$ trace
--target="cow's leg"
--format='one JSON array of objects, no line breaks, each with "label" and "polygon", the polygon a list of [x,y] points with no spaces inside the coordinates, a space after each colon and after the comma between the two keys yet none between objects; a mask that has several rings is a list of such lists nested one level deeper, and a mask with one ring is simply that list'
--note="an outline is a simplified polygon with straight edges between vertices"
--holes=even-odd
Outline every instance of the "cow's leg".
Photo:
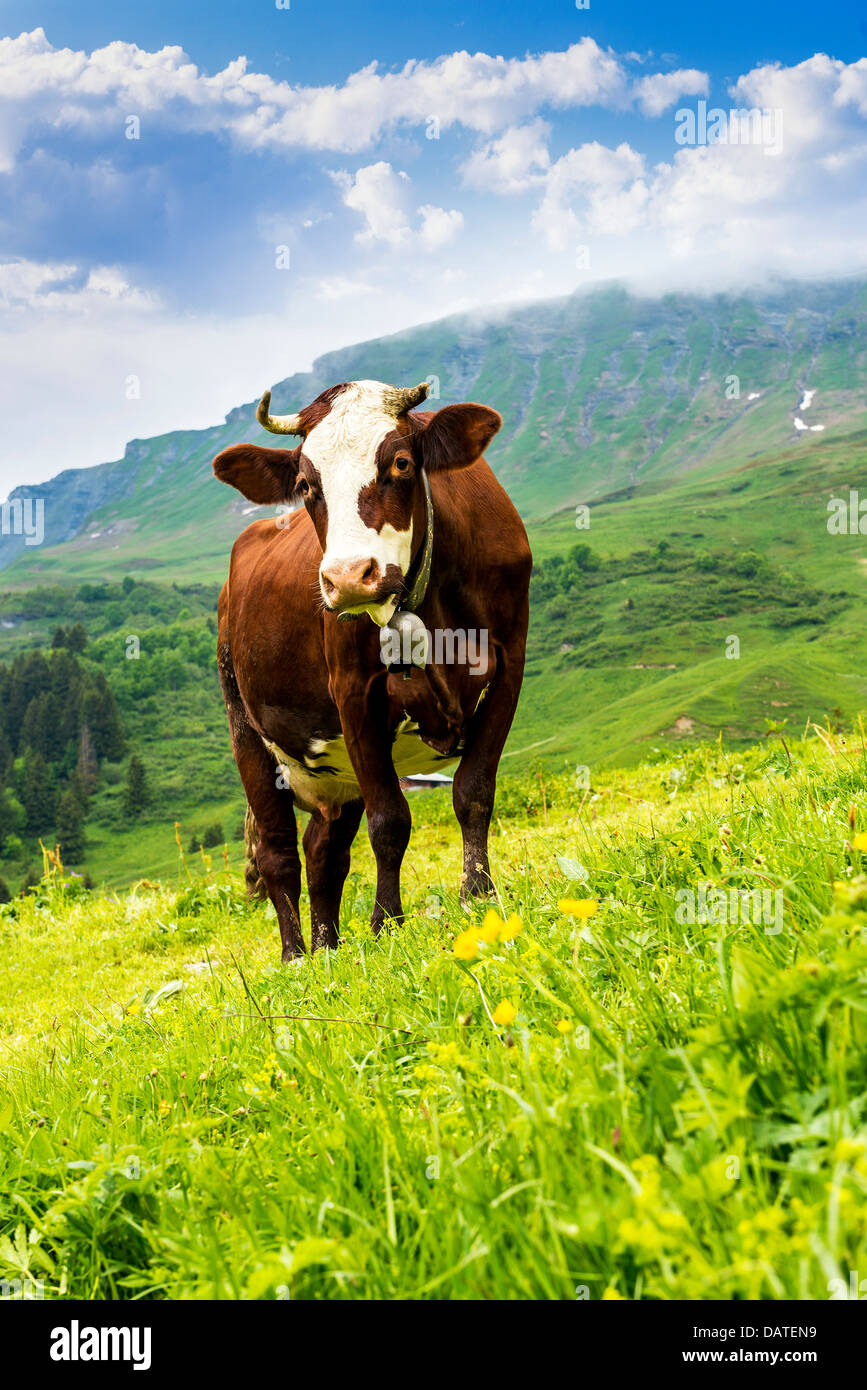
[{"label": "cow's leg", "polygon": [[244,825],[245,853],[245,880],[248,896],[252,899],[263,899],[267,897],[267,890],[258,868],[256,860],[256,850],[258,842],[258,832],[255,817],[248,803],[246,810]]},{"label": "cow's leg", "polygon": [[[411,812],[395,774],[393,780],[385,775],[369,792],[365,799],[370,841],[375,856],[377,872],[376,895],[371,920],[372,930],[378,934],[387,918],[398,922],[402,921],[403,915],[400,888],[400,874],[402,862],[411,835]],[[390,747],[387,751],[390,760]]]},{"label": "cow's leg", "polygon": [[461,878],[461,898],[487,895],[493,891],[488,854],[488,836],[495,796],[498,764],[514,715],[520,691],[523,660],[515,662],[513,657],[512,666],[517,666],[516,673],[505,660],[500,664],[493,689],[473,721],[467,747],[456,772],[453,784],[453,806],[462,831],[463,845],[463,870]]},{"label": "cow's leg", "polygon": [[348,751],[361,792],[367,816],[369,837],[375,858],[377,874],[376,895],[371,921],[374,932],[379,933],[386,918],[401,921],[400,868],[411,834],[411,813],[392,761],[392,741],[388,723],[388,700],[384,676],[362,688],[351,675],[343,677],[338,672],[333,679],[335,696]]},{"label": "cow's leg", "polygon": [[237,687],[228,649],[221,647],[219,655],[220,676],[227,710],[233,751],[250,810],[255,820],[257,839],[255,854],[256,866],[277,913],[284,963],[304,953],[305,947],[300,927],[299,907],[301,884],[301,869],[297,840],[297,830],[291,791],[277,786],[277,769],[261,738],[249,724]]},{"label": "cow's leg", "polygon": [[340,904],[344,885],[350,866],[350,848],[358,828],[364,808],[363,801],[357,800],[345,804],[335,819],[327,822],[318,811],[311,816],[303,838],[307,878],[311,907],[311,947],[314,952],[320,946],[337,947],[339,938],[338,929]]}]

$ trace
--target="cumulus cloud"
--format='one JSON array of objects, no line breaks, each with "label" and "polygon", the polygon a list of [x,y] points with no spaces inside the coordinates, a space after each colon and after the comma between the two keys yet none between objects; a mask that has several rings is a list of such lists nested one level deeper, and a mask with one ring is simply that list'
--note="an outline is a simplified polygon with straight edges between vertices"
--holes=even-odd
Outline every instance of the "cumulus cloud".
[{"label": "cumulus cloud", "polygon": [[353,177],[344,170],[332,175],[342,190],[345,205],[362,216],[365,225],[357,235],[358,241],[370,243],[380,241],[396,247],[418,244],[425,250],[434,251],[457,236],[463,225],[463,215],[457,210],[448,210],[429,204],[418,207],[415,214],[421,218],[420,226],[413,229],[408,211],[410,179],[404,171],[395,171],[389,162],[380,161],[372,165],[361,167]]},{"label": "cumulus cloud", "polygon": [[[442,128],[457,124],[486,136],[530,118],[543,106],[559,109],[595,106],[626,108],[636,96],[631,77],[620,59],[587,36],[565,50],[508,59],[483,53],[454,52],[431,61],[410,60],[398,72],[383,72],[373,63],[350,75],[342,85],[297,87],[250,70],[242,56],[214,75],[203,74],[178,45],[152,52],[119,40],[90,53],[54,48],[40,27],[29,33],[0,41],[0,167],[11,168],[20,145],[33,129],[68,128],[94,135],[120,131],[128,114],[157,125],[193,133],[225,134],[243,148],[329,150],[351,153],[368,149],[379,137],[402,124],[421,125],[434,115]],[[650,75],[639,83],[641,101],[648,99]]]},{"label": "cumulus cloud", "polygon": [[707,74],[695,69],[681,69],[670,72],[648,75],[635,84],[635,94],[641,110],[648,116],[658,116],[673,105],[684,95],[707,96],[709,89],[709,80]]},{"label": "cumulus cloud", "polygon": [[639,223],[648,195],[644,174],[644,158],[625,142],[613,150],[597,142],[590,142],[570,151],[553,164],[546,179],[544,197],[533,219],[533,225],[552,249],[562,250],[588,232],[622,234],[633,229]]},{"label": "cumulus cloud", "polygon": [[375,164],[359,168],[354,177],[343,171],[334,176],[343,190],[343,200],[347,207],[361,215],[365,223],[363,230],[357,234],[359,240],[370,242],[380,240],[395,246],[407,243],[412,235],[406,210],[407,199],[405,187],[409,180],[405,173],[395,171],[389,162],[379,161]]},{"label": "cumulus cloud", "polygon": [[459,234],[463,226],[463,217],[460,211],[456,210],[447,211],[439,207],[431,205],[423,205],[416,209],[422,220],[418,235],[422,245],[426,250],[434,251],[455,239]]},{"label": "cumulus cloud", "polygon": [[[643,234],[648,258],[667,255],[672,262],[698,256],[707,273],[779,273],[820,274],[835,270],[862,270],[867,262],[867,197],[863,186],[852,184],[852,169],[867,156],[867,59],[848,65],[820,54],[793,67],[765,64],[740,77],[729,89],[723,142],[678,148],[671,159],[648,168],[642,156],[625,143],[612,150],[596,142],[569,151],[546,170],[542,199],[532,223],[549,248],[563,250],[581,241]],[[728,113],[751,109],[774,114],[772,123],[742,123]],[[645,100],[664,102],[667,92],[651,77]],[[753,143],[735,137],[751,127]]]},{"label": "cumulus cloud", "polygon": [[538,119],[523,126],[510,127],[498,138],[485,144],[471,154],[461,168],[462,177],[466,183],[479,189],[500,194],[521,193],[544,180],[544,175],[551,162],[547,146],[551,128],[544,120]]}]

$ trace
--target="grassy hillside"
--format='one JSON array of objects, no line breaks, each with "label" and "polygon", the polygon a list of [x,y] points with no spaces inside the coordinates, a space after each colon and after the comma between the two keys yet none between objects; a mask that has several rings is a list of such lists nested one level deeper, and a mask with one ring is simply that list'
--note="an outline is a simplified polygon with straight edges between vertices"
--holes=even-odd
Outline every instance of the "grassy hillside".
[{"label": "grassy hillside", "polygon": [[[716,746],[665,756],[632,772],[597,776],[586,792],[565,777],[508,782],[496,824],[492,860],[508,933],[456,900],[460,858],[455,826],[437,798],[425,802],[405,872],[409,917],[400,929],[374,940],[365,924],[372,900],[370,849],[362,842],[344,903],[342,949],[281,969],[273,908],[249,904],[219,858],[165,884],[141,883],[124,895],[87,894],[67,875],[50,875],[35,894],[1,909],[0,1277],[39,1281],[46,1296],[283,1299],[822,1299],[867,1263],[867,1121],[863,1082],[867,1060],[867,920],[865,750],[862,733],[729,752]],[[780,893],[778,914],[742,908],[685,921],[680,904],[703,885]]]}]

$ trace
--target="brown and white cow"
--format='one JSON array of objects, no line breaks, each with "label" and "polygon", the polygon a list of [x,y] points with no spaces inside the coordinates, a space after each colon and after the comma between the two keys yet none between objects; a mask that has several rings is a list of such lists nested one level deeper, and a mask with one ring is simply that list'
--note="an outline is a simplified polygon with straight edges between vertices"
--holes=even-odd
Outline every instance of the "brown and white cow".
[{"label": "brown and white cow", "polygon": [[[253,522],[236,541],[219,607],[218,659],[233,749],[255,826],[255,864],[278,914],[284,962],[305,950],[299,919],[300,871],[294,805],[312,813],[303,838],[312,919],[311,946],[337,946],[339,907],[353,840],[365,809],[378,873],[372,927],[401,918],[400,867],[410,837],[411,813],[398,778],[457,763],[452,798],[463,837],[462,896],[491,890],[487,845],[498,763],[515,712],[524,667],[531,554],[522,521],[481,454],[502,424],[498,413],[480,404],[455,404],[433,413],[408,413],[427,396],[427,384],[404,389],[360,380],[331,387],[297,415],[270,416],[270,393],[264,394],[256,415],[266,430],[301,437],[295,449],[276,449],[239,443],[214,459],[214,473],[256,504],[304,503],[295,513]],[[436,644],[426,665],[384,665],[380,629],[400,620],[404,609],[414,610],[428,633],[485,633],[484,660],[455,662],[460,643]]]}]

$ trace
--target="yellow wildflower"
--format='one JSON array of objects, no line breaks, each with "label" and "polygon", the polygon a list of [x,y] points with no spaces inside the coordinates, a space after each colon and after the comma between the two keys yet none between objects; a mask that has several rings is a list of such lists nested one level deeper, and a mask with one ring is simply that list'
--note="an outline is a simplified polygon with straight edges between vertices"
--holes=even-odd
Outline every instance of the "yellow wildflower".
[{"label": "yellow wildflower", "polygon": [[865,1140],[852,1139],[844,1136],[836,1144],[834,1150],[834,1157],[836,1161],[847,1162],[858,1159],[863,1155],[865,1148]]},{"label": "yellow wildflower", "polygon": [[558,1031],[562,1034],[567,1034],[573,1031],[573,1023],[569,1020],[564,1018],[559,1020],[556,1025]]},{"label": "yellow wildflower", "polygon": [[614,1288],[609,1286],[604,1291],[602,1295],[602,1301],[626,1301],[623,1295]]},{"label": "yellow wildflower", "polygon": [[479,938],[488,944],[495,944],[501,936],[501,931],[504,925],[503,920],[494,909],[490,909],[486,914],[481,927],[478,932]]},{"label": "yellow wildflower", "polygon": [[852,848],[861,851],[867,851],[867,832],[860,832],[854,836],[852,843]]},{"label": "yellow wildflower", "polygon": [[498,1005],[493,1014],[493,1020],[498,1025],[507,1025],[511,1023],[516,1016],[517,1010],[509,1000],[502,1000]]},{"label": "yellow wildflower", "polygon": [[559,901],[558,906],[563,913],[582,919],[586,919],[597,913],[599,906],[598,900],[593,899],[576,899],[564,898]]},{"label": "yellow wildflower", "polygon": [[500,939],[504,941],[512,939],[518,935],[522,929],[522,919],[516,914],[512,914],[507,919],[500,932]]},{"label": "yellow wildflower", "polygon": [[453,952],[454,956],[460,960],[469,961],[475,959],[478,954],[479,933],[477,929],[471,928],[459,933],[454,943]]}]

